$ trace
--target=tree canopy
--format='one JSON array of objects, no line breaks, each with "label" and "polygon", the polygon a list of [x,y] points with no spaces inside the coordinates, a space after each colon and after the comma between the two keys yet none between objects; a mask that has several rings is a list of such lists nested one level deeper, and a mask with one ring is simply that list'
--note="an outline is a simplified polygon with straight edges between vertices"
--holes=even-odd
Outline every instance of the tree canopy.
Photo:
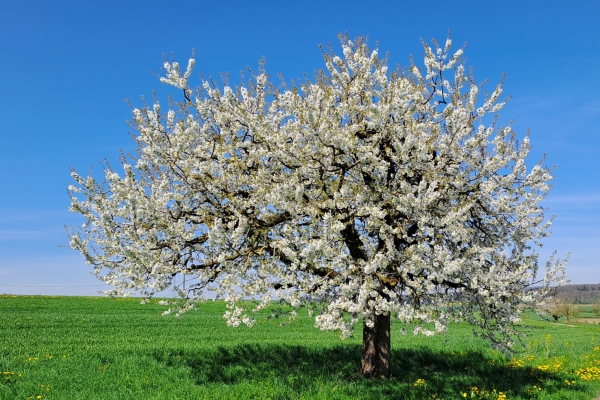
[{"label": "tree canopy", "polygon": [[[340,36],[343,56],[324,50],[325,69],[295,85],[273,82],[263,66],[237,87],[204,79],[195,91],[189,83],[195,61],[191,59],[184,73],[177,62],[165,62],[162,82],[178,88],[180,100],[169,99],[166,109],[157,101],[133,110],[132,126],[136,131],[137,153],[122,157],[122,173],[106,165],[104,183],[71,171],[76,184],[70,186],[71,210],[82,214],[88,222],[70,233],[71,247],[81,252],[99,279],[114,287],[107,293],[120,296],[136,292],[149,296],[173,286],[175,277],[185,274],[188,287],[179,291],[184,301],[173,305],[171,311],[183,312],[210,295],[227,301],[226,322],[233,326],[255,324],[253,312],[272,306],[274,299],[291,306],[292,314],[305,307],[315,318],[316,327],[350,336],[356,323],[364,320],[364,333],[387,334],[389,354],[389,317],[400,321],[402,330],[429,335],[445,331],[451,321],[467,321],[498,348],[509,350],[521,304],[534,305],[546,296],[546,287],[564,281],[565,261],[548,261],[540,290],[529,290],[539,274],[537,248],[551,225],[539,203],[550,191],[551,171],[540,162],[529,169],[524,164],[531,147],[527,135],[520,142],[510,125],[499,127],[495,115],[503,106],[501,83],[484,95],[465,65],[461,49],[451,54],[451,39],[443,46],[424,44],[424,65],[389,71],[387,60],[361,40]],[[364,371],[365,375],[381,375],[386,373]]]}]

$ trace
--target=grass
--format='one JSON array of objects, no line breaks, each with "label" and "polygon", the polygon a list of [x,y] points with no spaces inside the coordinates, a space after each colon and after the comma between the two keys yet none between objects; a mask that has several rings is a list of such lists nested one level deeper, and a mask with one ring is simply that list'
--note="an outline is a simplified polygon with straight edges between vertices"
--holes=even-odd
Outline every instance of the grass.
[{"label": "grass", "polygon": [[596,315],[594,312],[594,304],[589,305],[585,304],[587,305],[578,305],[579,311],[579,317],[582,318],[599,318],[600,316],[600,315]]},{"label": "grass", "polygon": [[180,318],[159,316],[164,308],[156,304],[140,305],[138,300],[76,297],[0,296],[0,399],[238,399],[433,399],[593,399],[600,389],[600,330],[598,325],[581,324],[571,327],[549,323],[529,314],[524,323],[531,328],[527,348],[514,359],[506,359],[472,336],[470,327],[463,325],[452,326],[448,334],[431,338],[402,336],[392,327],[392,379],[371,381],[355,375],[360,363],[360,331],[351,339],[340,341],[336,334],[315,329],[311,318],[301,316],[296,322],[280,327],[280,320],[264,319],[253,328],[228,328],[222,317],[224,306],[221,302],[202,305],[199,312],[190,312]]}]

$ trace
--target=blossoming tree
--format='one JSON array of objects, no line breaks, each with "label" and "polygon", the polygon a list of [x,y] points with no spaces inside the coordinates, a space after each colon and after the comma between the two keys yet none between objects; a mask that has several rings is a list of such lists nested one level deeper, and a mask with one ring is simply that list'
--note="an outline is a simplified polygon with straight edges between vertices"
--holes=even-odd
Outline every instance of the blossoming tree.
[{"label": "blossoming tree", "polygon": [[[192,58],[183,74],[177,62],[165,63],[163,82],[180,90],[180,103],[170,99],[167,111],[158,102],[133,111],[132,125],[137,131],[137,154],[122,158],[122,174],[106,165],[104,183],[71,171],[76,184],[70,186],[71,210],[82,214],[88,222],[70,233],[70,245],[84,256],[98,278],[115,287],[106,293],[123,296],[136,291],[149,297],[174,285],[176,276],[185,276],[189,285],[178,289],[183,299],[167,311],[184,312],[210,295],[224,300],[228,306],[224,317],[229,325],[254,325],[253,312],[270,307],[276,299],[290,306],[292,319],[302,307],[315,317],[315,326],[349,336],[360,320],[363,325],[362,375],[369,377],[387,377],[390,373],[390,319],[399,320],[399,330],[431,335],[445,331],[451,321],[466,321],[499,349],[510,350],[520,305],[540,302],[547,291],[529,289],[538,274],[538,256],[533,248],[549,231],[540,202],[548,194],[551,172],[540,163],[528,170],[524,164],[530,148],[527,136],[519,144],[511,127],[496,127],[494,115],[503,107],[501,84],[481,99],[479,87],[465,68],[461,50],[450,54],[450,38],[443,47],[424,45],[424,66],[388,71],[387,60],[368,48],[363,40],[341,37],[343,57],[324,51],[325,69],[298,86],[273,85],[263,67],[247,82],[235,88],[205,80],[193,91],[188,83],[194,63]],[[564,280],[565,261],[547,262],[543,288]]]}]

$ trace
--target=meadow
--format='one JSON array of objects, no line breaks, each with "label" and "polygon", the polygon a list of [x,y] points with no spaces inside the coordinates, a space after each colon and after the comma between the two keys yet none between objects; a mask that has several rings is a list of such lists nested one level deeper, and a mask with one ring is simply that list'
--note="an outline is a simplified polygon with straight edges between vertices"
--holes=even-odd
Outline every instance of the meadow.
[{"label": "meadow", "polygon": [[[206,303],[179,318],[160,315],[165,308],[153,302],[141,306],[139,299],[114,299],[98,297],[57,297],[0,295],[0,400],[23,399],[387,399],[595,399],[600,389],[600,324],[555,324],[541,320],[532,313],[526,313],[522,324],[530,329],[525,346],[514,358],[506,358],[472,335],[468,325],[451,325],[448,334],[428,338],[421,336],[403,336],[392,326],[392,378],[388,380],[366,380],[356,375],[360,363],[360,328],[351,339],[342,341],[334,332],[323,332],[313,327],[313,319],[300,313],[297,321],[280,327],[282,321],[263,317],[253,328],[228,328],[222,317],[225,304],[217,302]],[[584,309],[582,316],[592,315],[590,310]]]}]

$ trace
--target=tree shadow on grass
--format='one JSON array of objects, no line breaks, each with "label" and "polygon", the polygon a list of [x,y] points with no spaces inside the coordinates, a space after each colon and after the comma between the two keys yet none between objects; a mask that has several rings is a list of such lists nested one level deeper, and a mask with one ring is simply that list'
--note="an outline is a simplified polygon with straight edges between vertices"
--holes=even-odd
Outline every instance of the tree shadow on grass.
[{"label": "tree shadow on grass", "polygon": [[495,398],[492,391],[510,393],[509,398],[517,396],[532,398],[533,392],[541,388],[547,394],[556,393],[567,388],[571,391],[587,391],[580,385],[570,386],[564,381],[572,377],[560,372],[545,372],[536,368],[515,366],[490,358],[479,352],[433,352],[428,349],[400,349],[392,351],[392,377],[388,380],[366,380],[357,374],[360,364],[360,345],[341,345],[330,348],[322,348],[265,344],[247,344],[231,347],[220,347],[212,351],[199,353],[184,351],[173,354],[155,354],[158,362],[173,366],[185,366],[190,368],[197,384],[218,384],[233,385],[245,382],[261,382],[279,379],[298,395],[308,388],[313,387],[315,382],[330,382],[335,386],[352,386],[348,394],[355,392],[361,393],[361,398],[421,398],[415,392],[431,398],[454,398],[473,391],[477,398]]}]

